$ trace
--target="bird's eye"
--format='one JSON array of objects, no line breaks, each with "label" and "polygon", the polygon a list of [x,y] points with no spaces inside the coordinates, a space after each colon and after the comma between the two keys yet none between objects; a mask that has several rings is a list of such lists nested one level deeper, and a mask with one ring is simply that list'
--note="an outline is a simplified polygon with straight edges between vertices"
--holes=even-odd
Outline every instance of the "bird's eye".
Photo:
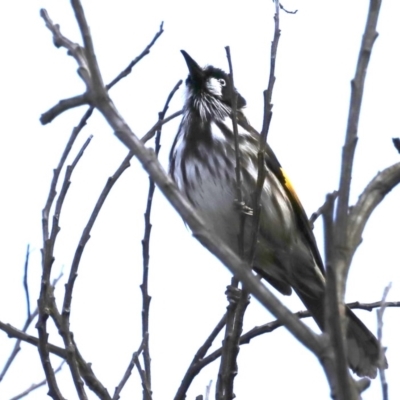
[{"label": "bird's eye", "polygon": [[221,78],[221,79],[218,80],[221,85],[222,86],[226,86],[226,81],[225,80]]}]

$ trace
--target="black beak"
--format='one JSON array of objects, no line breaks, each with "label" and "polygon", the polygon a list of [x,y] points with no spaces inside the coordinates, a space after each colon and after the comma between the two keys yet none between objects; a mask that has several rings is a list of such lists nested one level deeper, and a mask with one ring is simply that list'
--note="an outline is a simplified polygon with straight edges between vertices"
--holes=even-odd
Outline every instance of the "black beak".
[{"label": "black beak", "polygon": [[204,76],[203,70],[189,55],[186,51],[182,50],[181,51],[181,52],[184,57],[189,70],[190,75],[195,82],[200,82],[203,78],[203,74]]}]

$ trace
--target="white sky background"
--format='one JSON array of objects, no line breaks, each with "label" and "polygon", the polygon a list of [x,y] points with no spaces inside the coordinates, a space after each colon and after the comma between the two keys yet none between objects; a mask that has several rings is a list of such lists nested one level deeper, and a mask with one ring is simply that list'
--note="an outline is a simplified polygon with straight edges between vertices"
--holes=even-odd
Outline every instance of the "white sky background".
[{"label": "white sky background", "polygon": [[[60,24],[62,33],[75,42],[81,40],[69,1],[15,1],[2,4],[0,13],[2,97],[2,133],[0,137],[1,186],[0,320],[21,328],[26,314],[22,275],[26,244],[31,243],[30,285],[32,305],[36,303],[40,281],[41,215],[52,174],[72,127],[77,124],[85,108],[69,111],[44,128],[39,124],[39,116],[60,99],[80,94],[85,88],[77,75],[75,61],[53,45],[51,35],[39,16],[39,8],[46,7],[52,20]],[[267,87],[270,45],[273,33],[273,1],[158,1],[136,2],[116,1],[83,1],[105,83],[110,81],[150,42],[163,20],[165,31],[151,52],[110,94],[118,109],[137,135],[142,136],[155,122],[173,85],[187,76],[187,68],[179,50],[184,48],[200,65],[210,64],[227,69],[224,46],[231,45],[236,85],[248,103],[247,117],[257,129],[262,123],[262,91]],[[350,93],[350,80],[353,76],[368,6],[368,1],[327,2],[285,0],[287,9],[300,9],[296,15],[281,14],[282,37],[279,45],[274,96],[274,115],[268,139],[293,182],[309,215],[323,203],[326,193],[336,189]],[[72,304],[71,326],[82,354],[112,394],[132,355],[140,343],[140,326],[143,218],[148,186],[146,175],[136,160],[113,189],[95,225],[80,266]],[[152,358],[154,399],[172,399],[194,354],[226,310],[225,286],[230,282],[230,273],[193,239],[179,217],[158,191],[154,203],[150,274],[151,314],[150,342]],[[399,105],[400,79],[399,23],[400,3],[384,0],[378,27],[379,34],[368,71],[353,178],[352,202],[377,172],[400,160],[390,138],[400,136]],[[329,399],[329,391],[323,371],[315,357],[282,329],[257,339],[241,349],[235,391],[238,399]],[[80,135],[73,157],[90,133],[95,136],[74,173],[61,218],[53,271],[56,276],[63,266],[66,276],[83,227],[107,178],[112,175],[127,152],[98,113]],[[399,256],[400,190],[394,189],[375,212],[365,231],[363,244],[357,252],[348,281],[347,301],[371,302],[379,300],[387,283],[394,282],[388,300],[400,300]],[[0,400],[8,399],[44,377],[36,349],[25,344],[0,388]],[[384,337],[390,367],[387,374],[391,399],[400,398],[399,309],[388,309],[385,315]],[[253,300],[246,315],[245,331],[274,318]],[[194,399],[216,375],[217,362],[198,375],[186,398]],[[164,127],[160,159],[166,169],[169,149],[177,128],[178,120]],[[66,368],[58,377],[63,394],[70,399],[77,398]],[[136,370],[121,398],[142,396]],[[8,356],[14,342],[0,333],[0,368]],[[379,380],[375,380],[363,399],[381,399]],[[356,312],[375,333],[376,313]],[[183,89],[179,90],[170,107],[171,113],[182,108]],[[305,308],[294,296],[283,301],[295,311]],[[30,399],[45,399],[46,387],[31,394]],[[63,297],[65,280],[58,285],[56,296]],[[322,231],[318,222],[315,233],[319,239]],[[61,343],[55,333],[49,341]],[[33,326],[29,333],[37,335]]]}]

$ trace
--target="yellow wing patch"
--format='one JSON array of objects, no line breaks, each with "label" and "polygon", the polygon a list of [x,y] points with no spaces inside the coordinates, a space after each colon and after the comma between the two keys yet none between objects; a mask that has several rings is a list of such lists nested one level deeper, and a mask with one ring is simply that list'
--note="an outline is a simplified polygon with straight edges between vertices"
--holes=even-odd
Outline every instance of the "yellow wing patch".
[{"label": "yellow wing patch", "polygon": [[283,169],[284,168],[280,168],[282,174],[284,178],[285,182],[284,181],[285,186],[290,193],[293,197],[300,207],[302,207],[301,203],[298,197],[290,180]]}]

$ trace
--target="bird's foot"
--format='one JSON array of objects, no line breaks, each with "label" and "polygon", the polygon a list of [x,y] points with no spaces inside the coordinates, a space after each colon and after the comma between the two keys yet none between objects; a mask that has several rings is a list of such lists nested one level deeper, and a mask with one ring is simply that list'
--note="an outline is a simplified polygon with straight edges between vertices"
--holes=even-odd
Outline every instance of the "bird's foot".
[{"label": "bird's foot", "polygon": [[225,293],[227,297],[230,306],[231,305],[237,305],[237,304],[241,298],[242,294],[242,290],[234,286],[230,285],[228,285],[226,290]]},{"label": "bird's foot", "polygon": [[253,209],[245,204],[242,200],[242,202],[240,202],[236,199],[235,198],[234,204],[237,210],[241,213],[248,216],[253,216]]}]

